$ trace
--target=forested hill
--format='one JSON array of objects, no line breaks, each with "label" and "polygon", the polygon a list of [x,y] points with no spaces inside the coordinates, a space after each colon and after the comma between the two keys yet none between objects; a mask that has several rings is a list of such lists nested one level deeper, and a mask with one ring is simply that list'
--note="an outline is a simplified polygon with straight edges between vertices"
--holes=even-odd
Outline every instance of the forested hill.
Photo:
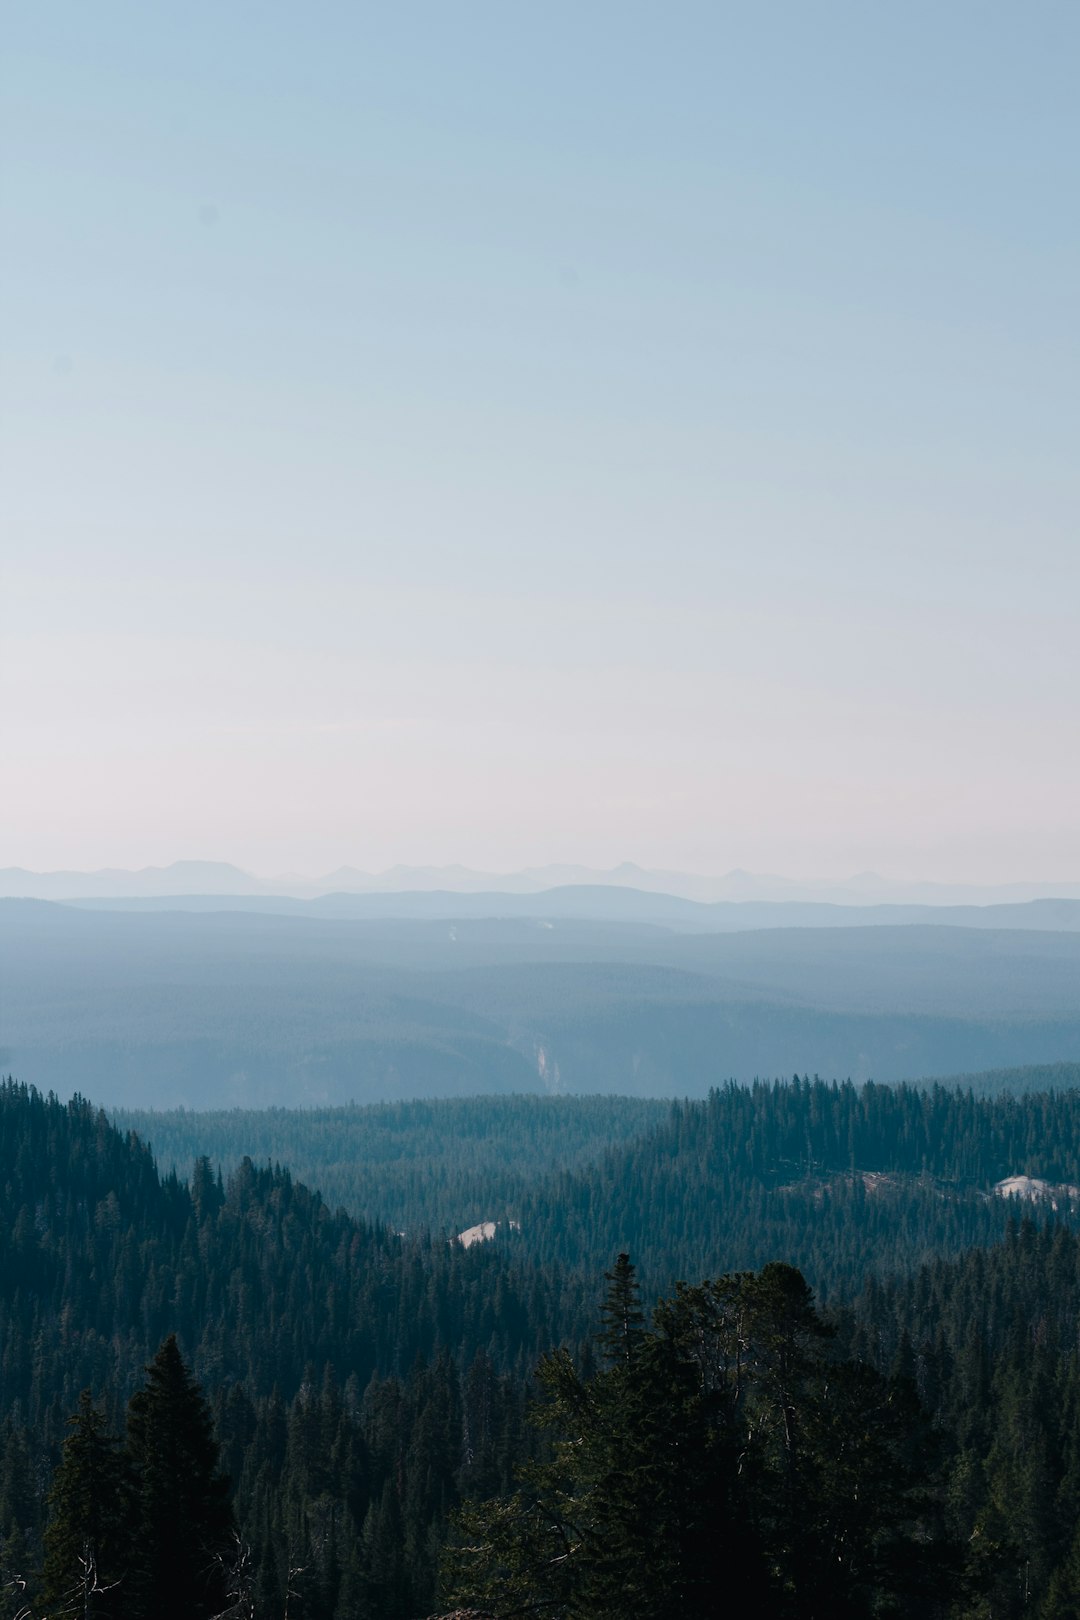
[{"label": "forested hill", "polygon": [[[263,1572],[266,1613],[281,1613],[291,1546],[299,1564],[330,1560],[335,1583],[348,1576],[374,1613],[409,1617],[430,1603],[441,1526],[462,1489],[508,1484],[511,1463],[527,1453],[520,1413],[530,1373],[543,1351],[587,1315],[579,1284],[530,1266],[526,1282],[499,1248],[404,1239],[388,1228],[335,1213],[286,1171],[241,1164],[224,1183],[202,1161],[189,1184],[157,1174],[148,1149],[79,1097],[66,1105],[10,1081],[0,1088],[0,1331],[3,1408],[0,1438],[0,1575],[21,1579],[18,1560],[40,1543],[46,1480],[83,1387],[103,1397],[115,1422],[159,1344],[173,1333],[212,1398],[239,1507]],[[316,1496],[329,1503],[317,1528],[307,1518]],[[298,1612],[332,1615],[335,1600]]]},{"label": "forested hill", "polygon": [[514,1208],[549,1173],[592,1163],[609,1149],[634,1139],[668,1118],[671,1104],[662,1100],[624,1097],[511,1095],[385,1103],[329,1109],[235,1109],[208,1111],[110,1110],[110,1117],[123,1130],[133,1130],[152,1147],[159,1168],[186,1176],[195,1158],[206,1156],[227,1172],[248,1156],[258,1163],[282,1162],[307,1185],[317,1188],[331,1207],[344,1206],[352,1215],[413,1233],[426,1228],[436,1235],[454,1234]]},{"label": "forested hill", "polygon": [[[453,1510],[468,1499],[500,1498],[481,1518],[501,1535],[517,1464],[546,1455],[523,1414],[536,1362],[559,1342],[576,1345],[581,1368],[616,1233],[637,1243],[647,1295],[671,1294],[670,1280],[744,1271],[705,1300],[759,1298],[749,1268],[805,1252],[842,1308],[835,1353],[825,1345],[802,1394],[820,1455],[843,1454],[850,1422],[884,1423],[947,1546],[963,1549],[973,1603],[950,1614],[1069,1620],[1080,1600],[1080,1361],[1080,1244],[1069,1199],[1031,1225],[988,1189],[1010,1171],[1080,1183],[1080,1098],[1073,1094],[987,1100],[932,1089],[839,1086],[805,1081],[716,1091],[703,1103],[687,1103],[592,1167],[543,1175],[523,1206],[521,1236],[465,1250],[338,1214],[285,1170],[242,1162],[222,1179],[201,1159],[188,1182],[157,1172],[148,1149],[81,1098],[65,1105],[12,1082],[0,1089],[0,1330],[3,1409],[0,1436],[0,1590],[41,1568],[47,1484],[84,1385],[102,1399],[114,1429],[153,1352],[171,1335],[206,1387],[251,1571],[253,1612],[268,1619],[285,1609],[305,1620],[413,1620],[435,1608],[439,1557]],[[940,1445],[916,1450],[901,1391],[874,1381],[879,1373],[911,1377],[940,1426]],[[844,1472],[817,1479],[825,1533],[842,1534],[849,1486]],[[641,1410],[655,1419],[691,1365],[681,1363]],[[627,1446],[637,1447],[635,1406],[619,1405]],[[760,1272],[764,1291],[779,1277],[804,1287],[785,1265]],[[850,1480],[851,1508],[866,1495],[862,1476]]]},{"label": "forested hill", "polygon": [[1052,1064],[1027,1065],[1010,1068],[998,1068],[977,1073],[957,1075],[943,1078],[941,1084],[972,1093],[978,1096],[991,1097],[1003,1094],[1017,1094],[1065,1090],[1080,1087],[1080,1062],[1060,1062]]},{"label": "forested hill", "polygon": [[[323,1111],[120,1116],[149,1135],[164,1165],[182,1168],[203,1153],[228,1171],[241,1161],[247,1141],[260,1157],[288,1158],[296,1174],[353,1212],[413,1230],[427,1226],[440,1235],[495,1220],[517,1259],[595,1278],[623,1248],[636,1255],[647,1291],[661,1291],[678,1277],[712,1275],[782,1256],[798,1263],[825,1298],[857,1290],[867,1269],[908,1270],[927,1256],[996,1241],[1006,1229],[1010,1206],[991,1192],[997,1182],[1016,1174],[1080,1186],[1080,1092],[983,1097],[945,1087],[863,1086],[797,1080],[716,1089],[706,1101],[649,1105],[634,1099],[524,1097],[414,1103]],[[1073,1220],[1068,1194],[1057,1195],[1060,1220]]]},{"label": "forested hill", "polygon": [[[545,1180],[512,1211],[537,1259],[594,1268],[613,1252],[627,1250],[639,1258],[643,1278],[661,1292],[679,1277],[704,1276],[760,1265],[779,1255],[799,1266],[824,1298],[851,1295],[867,1272],[909,1271],[925,1258],[994,1242],[1006,1231],[1012,1202],[994,1195],[996,1182],[1019,1175],[1080,1187],[1080,1092],[981,1097],[947,1088],[858,1086],[795,1078],[792,1082],[716,1088],[705,1102],[673,1104],[667,1121],[637,1140],[611,1151],[594,1167],[562,1172]],[[1058,1190],[1056,1219],[1071,1222],[1080,1218],[1080,1206],[1067,1190]]]},{"label": "forested hill", "polygon": [[[157,1171],[147,1148],[79,1097],[67,1105],[10,1082],[0,1090],[0,1366],[4,1405],[0,1438],[0,1576],[12,1581],[41,1564],[46,1485],[83,1386],[102,1398],[114,1428],[153,1354],[171,1333],[207,1390],[256,1584],[255,1613],[280,1616],[293,1575],[302,1589],[288,1609],[305,1620],[413,1620],[435,1607],[437,1565],[452,1511],[466,1499],[510,1495],[516,1466],[544,1454],[523,1413],[537,1361],[560,1342],[583,1351],[613,1254],[628,1247],[639,1256],[646,1300],[670,1294],[674,1280],[745,1274],[773,1260],[797,1261],[840,1308],[838,1350],[881,1372],[912,1376],[941,1425],[945,1481],[935,1484],[938,1517],[955,1545],[975,1550],[975,1575],[995,1614],[1017,1619],[1033,1612],[1023,1596],[1025,1558],[1044,1583],[1041,1616],[1066,1620],[1080,1594],[1080,1549],[1071,1543],[1080,1510],[1080,1375],[1075,1346],[1080,1310],[1080,1246],[1070,1194],[1019,1229],[1018,1207],[992,1195],[993,1182],[1015,1172],[1080,1185],[1080,1093],[986,1099],[937,1089],[796,1082],[715,1090],[704,1103],[684,1102],[593,1165],[543,1173],[517,1207],[522,1232],[468,1249],[336,1213],[285,1169],[242,1161],[223,1178],[199,1159],[188,1182]],[[827,1391],[883,1392],[856,1371],[832,1380],[825,1358],[813,1420],[824,1436],[852,1417]],[[1022,1537],[1008,1520],[1011,1503],[1023,1507]]]},{"label": "forested hill", "polygon": [[[149,1150],[133,1135],[121,1136],[102,1113],[78,1097],[66,1105],[9,1081],[0,1090],[0,1339],[4,1348],[4,1392],[51,1441],[59,1438],[58,1414],[73,1405],[81,1387],[114,1388],[125,1398],[142,1363],[167,1333],[176,1331],[199,1372],[221,1367],[256,1390],[295,1394],[311,1364],[365,1381],[374,1373],[405,1373],[416,1359],[448,1354],[467,1360],[483,1348],[500,1368],[526,1369],[561,1330],[569,1307],[553,1274],[549,1292],[533,1275],[526,1302],[501,1249],[402,1237],[389,1228],[331,1212],[319,1196],[280,1168],[256,1168],[248,1158],[223,1182],[202,1160],[189,1183],[156,1172]],[[48,1390],[40,1381],[43,1361],[53,1367]]]}]

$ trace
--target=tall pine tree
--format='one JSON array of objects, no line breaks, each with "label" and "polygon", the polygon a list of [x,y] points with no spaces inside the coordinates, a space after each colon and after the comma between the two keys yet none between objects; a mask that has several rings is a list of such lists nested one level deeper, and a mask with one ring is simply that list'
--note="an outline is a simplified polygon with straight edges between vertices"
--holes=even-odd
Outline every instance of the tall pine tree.
[{"label": "tall pine tree", "polygon": [[227,1478],[218,1471],[218,1451],[208,1405],[182,1359],[174,1335],[167,1339],[148,1368],[146,1386],[132,1397],[128,1410],[128,1447],[137,1480],[137,1546],[133,1581],[141,1614],[160,1620],[205,1620],[227,1607],[230,1565],[235,1546],[235,1531]]},{"label": "tall pine tree", "polygon": [[108,1432],[104,1415],[94,1403],[89,1390],[83,1390],[77,1412],[69,1421],[70,1429],[49,1497],[49,1519],[44,1538],[45,1556],[42,1577],[42,1595],[48,1614],[77,1614],[81,1620],[120,1620],[132,1615],[132,1577],[135,1549],[132,1534],[132,1483],[119,1438]]}]

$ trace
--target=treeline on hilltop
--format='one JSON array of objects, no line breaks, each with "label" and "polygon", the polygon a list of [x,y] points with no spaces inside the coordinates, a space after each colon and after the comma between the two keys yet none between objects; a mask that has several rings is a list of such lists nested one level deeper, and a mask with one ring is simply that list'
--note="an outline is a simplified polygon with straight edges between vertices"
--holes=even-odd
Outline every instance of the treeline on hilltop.
[{"label": "treeline on hilltop", "polygon": [[[527,1368],[580,1302],[560,1298],[563,1282],[556,1273],[530,1275],[527,1296],[517,1275],[492,1248],[403,1238],[388,1228],[331,1212],[319,1197],[285,1171],[242,1163],[225,1183],[200,1159],[188,1185],[172,1174],[159,1178],[148,1149],[132,1136],[125,1141],[100,1112],[78,1097],[67,1106],[15,1084],[0,1088],[0,1150],[3,1154],[0,1337],[5,1398],[19,1401],[30,1421],[53,1440],[50,1409],[57,1395],[67,1408],[85,1384],[111,1385],[122,1368],[128,1381],[166,1335],[176,1331],[200,1367],[227,1366],[231,1376],[293,1395],[313,1362],[367,1378],[374,1371],[405,1373],[415,1361],[445,1351],[459,1356],[483,1347],[503,1370]],[[54,1391],[42,1368],[63,1365],[63,1384]]]},{"label": "treeline on hilltop", "polygon": [[204,1155],[227,1170],[243,1161],[245,1139],[253,1143],[253,1157],[287,1160],[294,1173],[355,1216],[388,1221],[397,1230],[455,1233],[482,1220],[503,1221],[500,1242],[511,1242],[509,1221],[521,1225],[513,1259],[594,1279],[621,1249],[634,1254],[653,1294],[684,1278],[758,1266],[779,1255],[800,1266],[823,1299],[857,1290],[867,1270],[909,1269],[930,1255],[999,1240],[1010,1216],[1007,1204],[989,1194],[997,1180],[1024,1173],[1056,1183],[1080,1184],[1080,1091],[982,1097],[954,1087],[852,1085],[797,1078],[718,1088],[704,1102],[644,1103],[640,1099],[528,1097],[411,1103],[336,1110],[117,1115],[119,1122],[148,1133],[163,1166],[180,1166]]},{"label": "treeline on hilltop", "polygon": [[[868,1271],[910,1270],[928,1257],[999,1241],[1010,1219],[1010,1202],[992,1194],[994,1184],[1012,1174],[1027,1174],[1056,1183],[1080,1183],[1080,1092],[982,1098],[943,1087],[852,1085],[796,1077],[791,1081],[716,1088],[705,1101],[673,1104],[666,1122],[585,1169],[567,1170],[539,1183],[514,1212],[537,1260],[569,1267],[584,1257],[593,1276],[613,1253],[625,1250],[639,1257],[642,1278],[654,1293],[671,1287],[678,1279],[757,1267],[779,1256],[800,1268],[823,1300],[855,1294]],[[1080,1212],[1066,1200],[1057,1219],[1073,1223]]]},{"label": "treeline on hilltop", "polygon": [[[6,1620],[46,1614],[48,1532],[72,1414],[123,1444],[129,1407],[168,1341],[204,1389],[239,1539],[231,1614],[295,1620],[414,1620],[469,1589],[507,1613],[500,1581],[529,1588],[538,1521],[565,1488],[592,1540],[553,1617],[690,1612],[717,1575],[710,1550],[689,1542],[665,1590],[683,1592],[684,1611],[628,1604],[633,1526],[650,1556],[649,1486],[614,1495],[603,1485],[635,1469],[681,1501],[666,1442],[682,1434],[696,1489],[758,1580],[763,1616],[821,1613],[827,1570],[812,1571],[812,1552],[857,1498],[871,1515],[858,1558],[831,1596],[829,1613],[1068,1620],[1080,1604],[1080,1247],[1070,1207],[1018,1226],[1017,1209],[986,1190],[1010,1171],[1080,1182],[1077,1100],[1066,1095],[986,1100],[940,1091],[799,1082],[715,1091],[706,1102],[667,1109],[664,1121],[588,1166],[543,1176],[521,1205],[523,1233],[470,1250],[336,1212],[286,1170],[242,1162],[225,1177],[199,1158],[188,1183],[157,1171],[148,1148],[79,1097],[67,1104],[10,1082],[0,1090],[0,1551]],[[650,1327],[626,1295],[643,1382],[621,1386],[610,1335],[594,1344],[600,1276],[619,1252],[638,1260],[646,1306],[663,1298]],[[767,1349],[791,1314],[806,1325],[799,1401],[777,1397]],[[901,1591],[891,1557],[941,1553],[935,1592]],[[872,1518],[883,1475],[874,1455],[908,1469],[893,1518]],[[537,1365],[560,1369],[544,1386],[554,1418],[540,1430],[526,1418]],[[711,1436],[723,1434],[757,1461],[736,1480]],[[877,1438],[851,1473],[848,1423]],[[825,1284],[836,1307],[822,1318],[806,1290]],[[898,1410],[917,1445],[904,1451],[891,1420]],[[606,1493],[626,1519],[608,1522],[596,1492]],[[713,1280],[701,1290],[675,1288],[678,1276]],[[707,1374],[688,1347],[711,1343]],[[933,1419],[932,1444],[913,1400]]]},{"label": "treeline on hilltop", "polygon": [[1080,1087],[1080,1062],[1058,1062],[1007,1068],[999,1068],[972,1074],[958,1074],[939,1081],[945,1086],[971,1092],[974,1096],[989,1097],[1007,1093],[1017,1094],[1069,1090]]},{"label": "treeline on hilltop", "polygon": [[512,1095],[372,1104],[339,1108],[190,1111],[110,1110],[110,1117],[121,1130],[133,1130],[150,1145],[160,1169],[186,1174],[196,1158],[207,1157],[226,1172],[248,1157],[257,1163],[286,1163],[294,1176],[319,1190],[330,1208],[343,1207],[360,1220],[384,1222],[399,1230],[454,1234],[480,1222],[515,1212],[527,1190],[548,1173],[593,1161],[611,1147],[628,1142],[667,1119],[671,1105],[661,1100],[625,1097]]}]

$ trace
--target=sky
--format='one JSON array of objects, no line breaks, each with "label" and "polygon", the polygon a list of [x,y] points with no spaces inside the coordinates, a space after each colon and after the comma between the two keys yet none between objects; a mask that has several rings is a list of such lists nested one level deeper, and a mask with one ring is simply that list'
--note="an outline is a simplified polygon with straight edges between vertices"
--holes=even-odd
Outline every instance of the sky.
[{"label": "sky", "polygon": [[838,877],[858,870],[951,881],[1080,879],[1080,524],[1080,208],[1080,8],[1068,3],[589,4],[131,3],[6,2],[0,116],[0,516],[0,864],[46,869],[222,858],[261,873],[455,862],[501,871],[555,860]]}]

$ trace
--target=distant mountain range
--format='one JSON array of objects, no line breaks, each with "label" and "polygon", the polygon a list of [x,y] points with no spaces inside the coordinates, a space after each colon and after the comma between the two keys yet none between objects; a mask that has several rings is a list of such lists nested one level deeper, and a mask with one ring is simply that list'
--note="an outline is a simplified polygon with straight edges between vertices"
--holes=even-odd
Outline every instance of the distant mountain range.
[{"label": "distant mountain range", "polygon": [[867,871],[840,882],[803,882],[774,875],[734,870],[719,876],[646,869],[628,861],[607,870],[575,865],[551,865],[502,874],[478,871],[459,865],[428,867],[398,865],[376,874],[346,866],[314,879],[292,873],[264,880],[226,862],[178,861],[168,866],[126,870],[32,872],[20,867],[0,868],[0,897],[57,900],[152,900],[200,897],[316,899],[323,896],[458,895],[534,895],[574,887],[630,890],[706,904],[779,902],[833,906],[962,906],[1015,905],[1038,900],[1080,900],[1080,882],[1036,882],[984,885],[895,882]]},{"label": "distant mountain range", "polygon": [[[698,901],[668,894],[609,886],[578,884],[527,894],[438,890],[364,893],[337,892],[304,899],[286,895],[187,895],[69,899],[62,902],[23,902],[85,911],[161,913],[242,913],[364,923],[387,922],[524,922],[547,929],[567,923],[645,927],[657,931],[712,934],[785,929],[859,929],[932,924],[949,928],[1080,932],[1080,899],[1047,899],[1008,904],[960,905],[890,904],[844,905],[818,901]],[[19,903],[0,898],[0,906]]]}]

